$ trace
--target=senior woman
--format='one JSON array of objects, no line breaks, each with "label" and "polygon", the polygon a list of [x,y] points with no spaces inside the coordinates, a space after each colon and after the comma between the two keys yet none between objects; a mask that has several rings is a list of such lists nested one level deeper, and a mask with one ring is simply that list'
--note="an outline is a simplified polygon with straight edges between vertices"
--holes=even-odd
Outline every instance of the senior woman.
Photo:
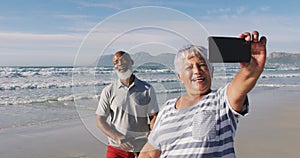
[{"label": "senior woman", "polygon": [[248,111],[248,101],[247,94],[255,86],[256,82],[263,71],[266,59],[266,37],[259,38],[259,33],[255,31],[251,34],[247,32],[239,35],[239,37],[251,42],[251,61],[248,63],[240,63],[240,69],[237,73],[232,81],[223,87],[212,91],[211,86],[213,70],[205,55],[206,49],[199,46],[191,45],[179,51],[175,57],[174,64],[179,79],[185,87],[186,93],[177,98],[169,100],[165,103],[157,118],[153,129],[139,157],[143,158],[152,157],[172,157],[176,158],[183,157],[235,157],[234,142],[234,138],[237,128],[238,118],[245,115]]}]

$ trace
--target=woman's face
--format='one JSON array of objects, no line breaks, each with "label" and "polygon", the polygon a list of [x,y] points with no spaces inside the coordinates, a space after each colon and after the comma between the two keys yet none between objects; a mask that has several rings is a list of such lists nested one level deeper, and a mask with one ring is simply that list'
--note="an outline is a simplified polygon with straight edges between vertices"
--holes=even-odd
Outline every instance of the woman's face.
[{"label": "woman's face", "polygon": [[187,94],[196,95],[203,95],[209,92],[211,87],[211,78],[208,67],[204,60],[200,55],[198,56],[191,54],[183,61],[183,62],[180,75],[178,75],[179,78],[186,88]]}]

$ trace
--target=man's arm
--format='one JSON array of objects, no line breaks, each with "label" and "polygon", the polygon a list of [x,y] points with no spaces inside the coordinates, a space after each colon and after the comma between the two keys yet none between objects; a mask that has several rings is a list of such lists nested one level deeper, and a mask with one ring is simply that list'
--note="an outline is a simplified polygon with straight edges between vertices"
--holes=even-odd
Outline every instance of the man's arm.
[{"label": "man's arm", "polygon": [[104,116],[97,115],[96,117],[97,127],[106,135],[112,139],[117,143],[118,143],[123,150],[131,150],[133,146],[128,142],[124,143],[121,143],[121,140],[126,138],[125,137],[125,136],[116,131],[110,127],[108,123],[106,121],[106,117]]},{"label": "man's arm", "polygon": [[161,153],[161,151],[157,149],[154,148],[149,142],[149,140],[144,146],[141,151],[139,155],[139,158],[159,158],[159,157]]},{"label": "man's arm", "polygon": [[251,34],[247,32],[239,35],[239,38],[243,38],[247,41],[252,41],[251,46],[251,61],[248,63],[240,63],[240,67],[241,67],[240,71],[237,73],[232,81],[228,86],[227,91],[227,95],[229,99],[229,101],[233,109],[238,112],[242,112],[243,105],[245,101],[247,93],[250,92],[255,85],[261,74],[263,72],[266,59],[266,43],[267,41],[265,37],[261,37],[259,40],[259,34],[257,31],[253,31],[252,36],[251,35]]}]

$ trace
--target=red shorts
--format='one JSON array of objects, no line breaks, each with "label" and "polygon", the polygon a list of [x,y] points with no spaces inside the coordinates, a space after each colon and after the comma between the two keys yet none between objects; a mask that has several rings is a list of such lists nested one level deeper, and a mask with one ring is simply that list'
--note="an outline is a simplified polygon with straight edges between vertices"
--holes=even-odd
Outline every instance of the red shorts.
[{"label": "red shorts", "polygon": [[106,154],[106,158],[135,158],[135,156],[133,152],[127,152],[118,148],[108,145],[108,146]]}]

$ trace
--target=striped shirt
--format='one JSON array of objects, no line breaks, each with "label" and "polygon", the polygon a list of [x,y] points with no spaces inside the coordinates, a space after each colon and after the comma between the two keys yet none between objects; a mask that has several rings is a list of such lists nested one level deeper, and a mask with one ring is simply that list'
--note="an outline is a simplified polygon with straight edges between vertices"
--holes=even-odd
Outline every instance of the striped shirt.
[{"label": "striped shirt", "polygon": [[175,158],[200,157],[228,157],[232,158],[235,157],[234,144],[234,138],[237,127],[238,117],[244,115],[248,112],[248,100],[246,100],[242,113],[240,114],[234,111],[231,107],[227,98],[226,93],[227,86],[211,92],[194,105],[188,108],[182,109],[176,109],[175,104],[178,98],[169,100],[165,103],[164,107],[159,113],[153,130],[149,136],[149,141],[153,147],[162,151],[161,157]]}]

